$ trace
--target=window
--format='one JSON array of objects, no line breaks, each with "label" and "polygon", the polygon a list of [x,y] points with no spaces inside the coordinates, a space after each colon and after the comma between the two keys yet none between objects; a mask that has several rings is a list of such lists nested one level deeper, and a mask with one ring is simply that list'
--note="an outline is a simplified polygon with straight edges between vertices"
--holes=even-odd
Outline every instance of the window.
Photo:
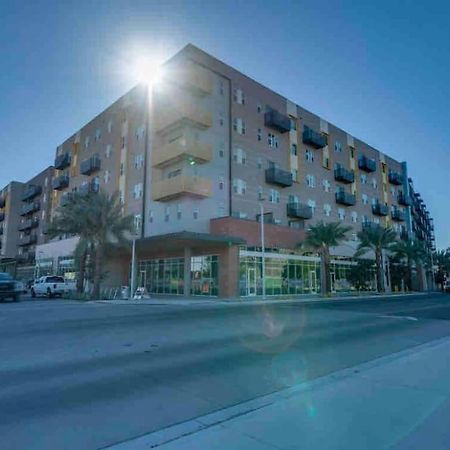
[{"label": "window", "polygon": [[164,220],[165,222],[169,222],[170,218],[170,207],[168,206],[166,206],[164,212]]},{"label": "window", "polygon": [[222,158],[224,157],[224,147],[225,147],[224,143],[221,143],[218,150],[219,157]]},{"label": "window", "polygon": [[139,183],[135,185],[133,191],[133,197],[136,199],[141,198],[143,194],[143,184],[141,183]]},{"label": "window", "polygon": [[150,210],[149,213],[149,223],[153,223],[154,215],[152,210]]},{"label": "window", "polygon": [[225,206],[222,204],[221,203],[218,207],[218,216],[220,217],[224,217],[226,215],[225,212]]},{"label": "window", "polygon": [[135,169],[139,169],[143,168],[144,164],[144,155],[142,154],[138,154],[140,155],[135,155],[134,160],[134,165]]},{"label": "window", "polygon": [[380,219],[378,218],[374,218],[374,223],[379,224],[380,224]]},{"label": "window", "polygon": [[125,202],[125,198],[123,190],[120,190],[119,193],[119,201],[121,205],[124,205]]},{"label": "window", "polygon": [[323,180],[322,181],[322,186],[324,191],[326,192],[330,192],[331,184],[329,181],[330,180],[325,179]]},{"label": "window", "polygon": [[196,220],[198,219],[199,213],[199,209],[197,208],[196,207],[193,211],[193,219]]},{"label": "window", "polygon": [[264,196],[263,186],[262,188],[262,186],[258,186],[258,199],[259,201],[263,200]]},{"label": "window", "polygon": [[178,169],[168,172],[167,177],[168,179],[176,177],[180,175],[182,171],[179,167]]},{"label": "window", "polygon": [[306,151],[305,149],[305,156],[307,161],[309,162],[313,162],[314,160],[314,154],[312,150],[307,149]]},{"label": "window", "polygon": [[245,96],[244,92],[240,89],[234,89],[233,92],[233,98],[234,102],[239,104],[244,105],[245,103]]},{"label": "window", "polygon": [[296,156],[297,154],[297,145],[294,143],[292,143],[291,146],[291,155],[292,155]]},{"label": "window", "polygon": [[89,145],[90,140],[89,136],[86,136],[84,142],[85,149],[87,149]]},{"label": "window", "polygon": [[97,141],[99,141],[101,138],[101,129],[99,128],[97,128],[95,132],[94,140]]},{"label": "window", "polygon": [[257,160],[257,165],[258,169],[261,169],[262,167],[262,158],[258,157]]},{"label": "window", "polygon": [[246,192],[246,183],[244,180],[240,179],[233,179],[233,191],[235,194],[244,195]]},{"label": "window", "polygon": [[280,192],[274,189],[270,189],[269,194],[269,201],[272,203],[280,203]]},{"label": "window", "polygon": [[135,232],[138,233],[141,231],[142,223],[142,218],[141,214],[136,214],[134,217],[134,224]]},{"label": "window", "polygon": [[44,186],[47,187],[48,185],[48,181],[49,181],[48,177],[46,177],[44,182]]},{"label": "window", "polygon": [[297,130],[297,122],[295,118],[291,116],[289,117],[290,121],[290,129],[293,130]]},{"label": "window", "polygon": [[259,128],[258,127],[257,134],[257,140],[260,141],[262,140],[262,130]]},{"label": "window", "polygon": [[373,188],[376,189],[377,187],[377,180],[374,178],[372,178],[371,183]]},{"label": "window", "polygon": [[295,204],[299,203],[299,199],[298,196],[291,194],[290,194],[288,198],[288,203],[297,203]]},{"label": "window", "polygon": [[371,203],[372,205],[376,205],[378,202],[379,201],[375,198],[372,198]]},{"label": "window", "polygon": [[245,135],[246,131],[246,126],[244,121],[240,118],[234,118],[233,121],[233,130],[242,135]]},{"label": "window", "polygon": [[334,146],[334,151],[340,153],[342,152],[342,145],[339,141],[335,141]]},{"label": "window", "polygon": [[358,215],[356,211],[353,211],[351,214],[351,219],[353,223],[357,223],[358,219]]},{"label": "window", "polygon": [[123,176],[124,174],[124,164],[122,161],[120,164],[120,176]]},{"label": "window", "polygon": [[177,218],[179,221],[182,217],[182,206],[180,203],[176,205],[177,217]]},{"label": "window", "polygon": [[369,204],[368,203],[368,196],[366,194],[362,194],[362,203],[365,205]]},{"label": "window", "polygon": [[395,196],[395,192],[396,194],[395,189],[393,186],[390,188],[391,195],[394,196]]},{"label": "window", "polygon": [[104,178],[104,183],[107,184],[109,182],[110,178],[110,172],[109,170],[105,170],[103,178]]},{"label": "window", "polygon": [[331,211],[332,209],[330,204],[324,204],[323,207],[323,209],[325,216],[329,217],[331,213]]},{"label": "window", "polygon": [[121,141],[121,148],[125,148],[127,145],[127,136],[122,136]]},{"label": "window", "polygon": [[241,148],[235,148],[233,152],[233,161],[239,164],[244,165],[246,164],[246,157],[247,159],[246,152]]},{"label": "window", "polygon": [[224,125],[224,114],[225,113],[221,112],[219,114],[219,124],[222,128]]},{"label": "window", "polygon": [[338,208],[338,216],[339,220],[343,221],[344,219],[345,221],[345,210],[342,208]]},{"label": "window", "polygon": [[44,209],[42,212],[41,218],[42,216],[42,220],[45,220],[46,215],[46,211]]},{"label": "window", "polygon": [[108,158],[110,158],[112,152],[112,148],[111,144],[108,144],[106,147],[105,153],[105,157]]},{"label": "window", "polygon": [[107,129],[108,133],[111,133],[112,131],[112,120],[110,119],[107,124]]},{"label": "window", "polygon": [[137,140],[139,141],[144,139],[145,133],[145,128],[142,124],[141,126],[137,127],[135,131],[135,135]]},{"label": "window", "polygon": [[278,148],[279,142],[278,144],[278,139],[276,135],[272,133],[268,133],[268,144],[270,148]]},{"label": "window", "polygon": [[223,81],[219,81],[219,93],[220,95],[224,95],[224,85]]},{"label": "window", "polygon": [[354,148],[350,148],[350,156],[353,160],[354,158]]},{"label": "window", "polygon": [[307,176],[306,174],[306,183],[308,187],[313,188],[315,187],[315,176],[313,175],[308,174]]},{"label": "window", "polygon": [[367,175],[363,174],[361,174],[360,178],[361,184],[367,184]]},{"label": "window", "polygon": [[357,233],[352,233],[351,236],[351,240],[356,242],[357,241],[358,241]]},{"label": "window", "polygon": [[311,209],[313,214],[315,213],[316,206],[316,202],[315,201],[310,199],[307,203],[308,205]]},{"label": "window", "polygon": [[225,182],[225,178],[223,176],[219,176],[218,180],[219,182],[219,190],[224,190]]},{"label": "window", "polygon": [[294,168],[292,168],[291,171],[292,180],[295,182],[298,182],[298,170]]},{"label": "window", "polygon": [[46,203],[47,201],[47,195],[48,194],[44,193],[43,198],[43,203]]},{"label": "window", "polygon": [[258,114],[261,113],[262,109],[262,106],[259,104],[257,104],[257,112]]}]

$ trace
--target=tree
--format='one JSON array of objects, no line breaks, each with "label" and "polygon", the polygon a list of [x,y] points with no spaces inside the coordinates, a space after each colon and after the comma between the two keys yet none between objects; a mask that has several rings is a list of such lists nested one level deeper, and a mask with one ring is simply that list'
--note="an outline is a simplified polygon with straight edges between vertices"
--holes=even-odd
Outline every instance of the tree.
[{"label": "tree", "polygon": [[396,242],[397,238],[396,232],[391,228],[385,228],[381,226],[369,227],[365,228],[357,234],[360,241],[355,256],[357,258],[363,255],[369,251],[373,251],[375,255],[375,259],[377,272],[377,292],[383,292],[385,288],[384,285],[384,278],[382,262],[382,254],[383,250],[390,250],[394,243]]},{"label": "tree", "polygon": [[124,246],[128,245],[127,234],[134,232],[133,216],[122,216],[122,209],[116,194],[111,196],[101,191],[97,193],[91,193],[85,196],[74,195],[66,205],[58,208],[56,216],[50,228],[51,235],[55,236],[68,233],[78,235],[80,240],[75,253],[79,255],[80,265],[80,278],[84,277],[87,254],[93,258],[93,298],[99,298],[102,277],[104,273],[102,269],[107,248],[115,243]]},{"label": "tree", "polygon": [[372,284],[373,278],[373,272],[374,264],[373,260],[367,259],[360,259],[357,261],[357,265],[351,266],[350,270],[347,277],[348,281],[359,291],[365,291],[370,289]]},{"label": "tree", "polygon": [[49,227],[48,232],[49,237],[52,238],[60,236],[77,235],[79,240],[74,252],[75,260],[78,267],[77,292],[82,294],[84,287],[84,283],[87,257],[92,243],[88,223],[85,219],[85,212],[89,205],[89,198],[76,193],[71,193],[63,205],[59,206],[56,211],[56,214]]},{"label": "tree", "polygon": [[414,263],[419,270],[427,258],[427,254],[423,244],[416,240],[403,240],[399,241],[392,245],[391,249],[396,257],[406,260],[408,278],[407,282],[409,290],[412,290],[412,283],[413,265]]},{"label": "tree", "polygon": [[322,294],[327,295],[331,292],[330,279],[330,249],[337,246],[346,239],[346,235],[351,229],[351,227],[345,226],[338,222],[328,223],[321,221],[315,225],[311,226],[308,231],[305,239],[301,246],[307,249],[311,249],[319,254],[321,263],[321,290]]}]

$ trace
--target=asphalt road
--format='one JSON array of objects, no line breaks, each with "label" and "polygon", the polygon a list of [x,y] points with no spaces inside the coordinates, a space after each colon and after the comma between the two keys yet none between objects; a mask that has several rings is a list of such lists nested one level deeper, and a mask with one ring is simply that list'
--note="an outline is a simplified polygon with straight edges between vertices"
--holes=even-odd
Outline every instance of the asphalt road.
[{"label": "asphalt road", "polygon": [[40,300],[0,305],[0,449],[97,449],[119,442],[308,380],[450,334],[450,295],[436,294],[402,299],[349,301],[339,300],[325,304],[233,305],[209,305],[171,306],[87,304],[58,300]]}]

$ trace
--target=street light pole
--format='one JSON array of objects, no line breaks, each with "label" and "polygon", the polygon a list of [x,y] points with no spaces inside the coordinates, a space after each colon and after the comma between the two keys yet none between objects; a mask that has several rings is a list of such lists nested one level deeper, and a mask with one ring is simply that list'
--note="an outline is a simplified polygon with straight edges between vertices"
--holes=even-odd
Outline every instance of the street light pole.
[{"label": "street light pole", "polygon": [[264,225],[264,209],[262,201],[263,200],[262,198],[259,204],[260,208],[260,225],[261,237],[262,259],[262,272],[261,276],[262,282],[262,298],[265,299],[266,297],[265,276],[265,246]]},{"label": "street light pole", "polygon": [[132,255],[131,270],[131,274],[130,293],[130,299],[133,299],[135,287],[135,251],[136,239],[137,238],[133,237],[132,244]]}]

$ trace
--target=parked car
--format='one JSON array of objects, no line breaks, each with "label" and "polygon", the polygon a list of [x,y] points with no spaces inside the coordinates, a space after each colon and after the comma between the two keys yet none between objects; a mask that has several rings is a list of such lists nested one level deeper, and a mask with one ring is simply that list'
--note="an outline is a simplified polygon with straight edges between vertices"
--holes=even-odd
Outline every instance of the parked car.
[{"label": "parked car", "polygon": [[16,281],[17,289],[20,293],[27,293],[27,290],[25,284],[21,281]]},{"label": "parked car", "polygon": [[448,279],[444,282],[444,291],[450,293],[450,278]]},{"label": "parked car", "polygon": [[47,296],[49,298],[56,296],[62,297],[63,295],[67,294],[73,290],[73,283],[67,283],[62,276],[43,276],[36,280],[31,287],[31,297],[43,296]]},{"label": "parked car", "polygon": [[0,302],[7,298],[11,298],[14,301],[19,301],[21,293],[20,291],[20,287],[16,281],[12,277],[9,273],[0,272]]}]

